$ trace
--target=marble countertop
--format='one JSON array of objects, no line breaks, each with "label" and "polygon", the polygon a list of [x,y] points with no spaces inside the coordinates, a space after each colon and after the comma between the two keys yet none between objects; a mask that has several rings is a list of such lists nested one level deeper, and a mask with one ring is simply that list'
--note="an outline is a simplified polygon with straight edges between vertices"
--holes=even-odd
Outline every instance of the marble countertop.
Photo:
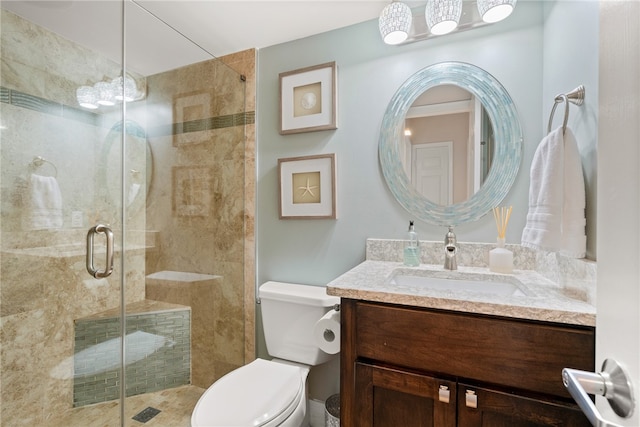
[{"label": "marble countertop", "polygon": [[[490,272],[488,268],[459,266],[457,271],[449,271],[438,265],[421,264],[417,267],[406,267],[400,262],[376,261],[367,260],[327,284],[327,294],[344,298],[354,299],[473,313],[587,326],[595,326],[596,308],[592,305],[566,295],[563,288],[532,270],[514,270],[514,274],[501,274]],[[480,274],[488,280],[503,280],[507,282],[516,283],[525,295],[498,295],[479,292],[442,290],[429,289],[419,284],[396,285],[388,282],[395,271],[418,275],[427,275],[453,279],[459,279]]]}]

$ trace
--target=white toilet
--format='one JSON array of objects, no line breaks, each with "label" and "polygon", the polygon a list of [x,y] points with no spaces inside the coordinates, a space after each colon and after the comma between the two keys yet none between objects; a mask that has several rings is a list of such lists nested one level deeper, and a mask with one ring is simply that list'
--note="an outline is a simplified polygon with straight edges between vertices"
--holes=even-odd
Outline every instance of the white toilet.
[{"label": "white toilet", "polygon": [[310,366],[319,365],[336,357],[321,351],[314,339],[313,331],[316,322],[339,302],[339,298],[327,295],[324,287],[320,287],[276,282],[267,282],[259,288],[265,337],[268,353],[277,359],[270,360],[258,359],[225,375],[208,388],[196,404],[191,419],[191,427],[275,427],[299,427],[308,425],[308,405],[306,381]]}]

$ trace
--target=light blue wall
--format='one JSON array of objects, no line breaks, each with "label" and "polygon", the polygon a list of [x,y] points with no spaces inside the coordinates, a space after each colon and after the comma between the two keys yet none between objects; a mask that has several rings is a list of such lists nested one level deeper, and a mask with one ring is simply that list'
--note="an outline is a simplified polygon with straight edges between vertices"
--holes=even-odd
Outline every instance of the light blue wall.
[{"label": "light blue wall", "polygon": [[[598,2],[593,0],[567,1],[544,2],[544,16],[543,93],[543,107],[542,126],[546,130],[555,95],[573,90],[580,84],[584,85],[586,94],[584,104],[579,107],[571,104],[568,125],[573,130],[580,149],[585,179],[587,231],[587,259],[597,259],[596,248],[597,200],[596,188],[597,156],[598,81],[599,11]],[[552,127],[558,127],[563,123],[564,105],[557,107]]]},{"label": "light blue wall", "polygon": [[[523,161],[515,184],[503,203],[515,207],[507,234],[507,242],[519,243],[528,207],[529,169],[534,152],[545,132],[554,96],[584,83],[588,91],[583,107],[572,106],[569,124],[575,132],[581,152],[587,188],[587,234],[588,258],[596,259],[596,201],[598,73],[598,2],[594,0],[558,1],[521,1],[508,21],[492,26],[399,47],[386,46],[379,39],[377,20],[263,49],[258,52],[257,145],[257,284],[272,280],[323,285],[363,261],[366,238],[404,238],[410,214],[398,205],[386,186],[379,166],[377,150],[380,125],[388,102],[403,82],[419,69],[443,61],[465,61],[481,67],[498,79],[512,96],[518,110],[524,135]],[[338,67],[338,86],[339,121],[337,130],[281,136],[278,132],[278,74],[283,72],[336,60]],[[338,220],[278,220],[277,158],[336,152],[338,172]],[[490,214],[475,223],[458,226],[456,232],[460,241],[493,242],[497,236],[493,218]],[[442,228],[416,222],[421,239],[442,240],[446,231]],[[258,355],[266,356],[258,310]],[[563,120],[560,113],[554,122],[556,126]]]},{"label": "light blue wall", "polygon": [[[390,99],[405,80],[420,69],[441,61],[465,61],[485,69],[500,81],[513,98],[518,110],[524,135],[524,158],[520,174],[504,203],[515,206],[507,235],[507,242],[519,243],[526,214],[528,191],[528,168],[535,149],[542,136],[543,56],[543,9],[538,2],[521,2],[510,19],[493,26],[403,46],[386,46],[380,41],[376,20],[260,50],[258,58],[257,213],[257,283],[271,280],[323,285],[364,260],[365,238],[404,238],[408,221],[413,217],[399,206],[386,186],[378,162],[378,135],[383,114]],[[338,130],[286,135],[278,134],[278,74],[283,72],[336,60],[338,67]],[[279,220],[278,215],[277,158],[310,155],[320,153],[337,153],[338,220]],[[496,231],[493,215],[487,215],[477,222],[458,226],[456,232],[460,241],[495,241]],[[417,229],[422,240],[442,240],[446,229],[417,222]]]},{"label": "light blue wall", "polygon": [[[583,84],[587,87],[587,98],[583,107],[572,106],[569,123],[576,133],[583,159],[587,187],[588,249],[590,258],[595,259],[596,195],[595,191],[597,136],[598,3],[593,1],[528,2],[522,1],[508,20],[497,25],[399,47],[387,46],[380,42],[376,20],[260,50],[258,66],[258,126],[257,283],[274,280],[323,285],[363,260],[365,238],[403,238],[411,215],[398,205],[386,186],[379,166],[377,148],[380,125],[387,103],[401,84],[416,71],[441,61],[465,61],[481,67],[500,80],[514,100],[520,117],[524,136],[524,155],[518,178],[503,204],[515,206],[507,234],[507,242],[519,243],[526,216],[530,165],[533,154],[544,134],[555,95]],[[336,60],[338,67],[338,130],[286,135],[278,134],[278,73],[283,72]],[[338,173],[338,220],[278,220],[277,158],[336,152]],[[492,215],[487,215],[475,223],[458,226],[456,232],[460,241],[491,242],[495,240],[495,227]],[[422,239],[441,240],[446,230],[417,221],[417,228]],[[562,120],[560,108],[554,123],[558,125]]]},{"label": "light blue wall", "polygon": [[[260,50],[258,54],[257,145],[257,284],[272,280],[323,285],[363,261],[366,238],[404,238],[410,214],[398,205],[386,186],[379,166],[377,150],[380,125],[388,102],[403,82],[420,69],[441,61],[465,61],[481,67],[498,79],[512,96],[518,110],[524,137],[523,159],[517,180],[503,204],[515,206],[507,234],[507,242],[519,243],[528,207],[529,171],[532,157],[547,128],[547,123],[555,95],[583,84],[587,87],[587,99],[582,107],[572,106],[569,124],[574,130],[580,146],[587,187],[587,233],[588,257],[595,260],[596,216],[596,176],[598,81],[598,2],[594,0],[521,1],[508,21],[488,27],[399,47],[387,46],[380,41],[376,20]],[[338,62],[338,130],[281,136],[278,132],[278,73],[332,61]],[[338,173],[338,220],[278,220],[277,158],[336,152]],[[493,242],[497,236],[493,218],[490,214],[475,223],[458,226],[456,232],[460,241]],[[442,240],[446,231],[442,228],[416,222],[421,239]],[[266,355],[258,309],[258,355]],[[562,118],[558,116],[554,122],[557,126]]]}]

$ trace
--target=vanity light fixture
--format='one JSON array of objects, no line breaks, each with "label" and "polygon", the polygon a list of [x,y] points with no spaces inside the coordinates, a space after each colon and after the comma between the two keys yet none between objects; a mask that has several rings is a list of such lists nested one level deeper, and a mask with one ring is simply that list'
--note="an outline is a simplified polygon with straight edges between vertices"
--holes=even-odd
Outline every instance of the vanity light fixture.
[{"label": "vanity light fixture", "polygon": [[128,102],[140,100],[146,98],[146,87],[139,88],[138,84],[135,79],[127,75],[124,77],[118,77],[112,80],[96,82],[92,87],[87,85],[79,87],[76,91],[76,99],[81,107],[89,109],[96,109],[101,106],[112,106],[119,102]]},{"label": "vanity light fixture", "polygon": [[412,23],[412,13],[410,8],[403,2],[395,0],[384,8],[379,17],[379,30],[384,42],[389,45],[393,45],[401,43],[407,39]]},{"label": "vanity light fixture", "polygon": [[425,16],[430,32],[435,35],[443,35],[455,30],[459,22],[462,10],[462,0],[428,0],[425,11]]},{"label": "vanity light fixture", "polygon": [[[400,45],[421,41],[453,32],[467,31],[496,23],[510,16],[515,9],[517,0],[426,0],[421,4],[426,4],[423,8],[424,14],[417,12],[399,1],[394,1],[385,8],[379,17],[380,32],[386,43]],[[413,17],[402,18],[406,25],[400,37],[393,41],[387,41],[386,36],[390,34],[392,25],[387,23],[388,16],[393,8],[401,8],[407,12],[412,11]]]},{"label": "vanity light fixture", "polygon": [[477,3],[478,10],[484,22],[489,23],[496,23],[508,17],[514,11],[517,0],[478,0]]}]

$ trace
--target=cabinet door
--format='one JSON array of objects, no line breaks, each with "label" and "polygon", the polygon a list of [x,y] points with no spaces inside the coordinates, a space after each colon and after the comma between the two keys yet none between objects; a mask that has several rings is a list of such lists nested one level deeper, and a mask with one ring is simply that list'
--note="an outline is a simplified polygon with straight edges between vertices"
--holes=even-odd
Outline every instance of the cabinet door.
[{"label": "cabinet door", "polygon": [[441,427],[456,426],[456,383],[448,380],[443,380],[417,373],[404,371],[399,369],[379,366],[362,363],[356,363],[355,418],[355,424],[359,427]]},{"label": "cabinet door", "polygon": [[568,427],[581,426],[592,426],[577,406],[570,403],[565,403],[534,399],[513,394],[462,384],[458,384],[458,425],[462,427],[533,427],[564,426]]}]

